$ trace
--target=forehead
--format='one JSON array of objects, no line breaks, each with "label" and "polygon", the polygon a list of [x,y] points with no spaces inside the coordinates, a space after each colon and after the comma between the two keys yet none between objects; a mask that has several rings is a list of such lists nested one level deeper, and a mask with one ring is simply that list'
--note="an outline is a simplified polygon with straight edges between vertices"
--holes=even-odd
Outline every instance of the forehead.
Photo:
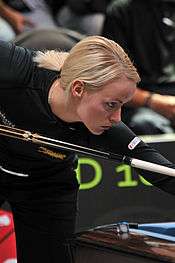
[{"label": "forehead", "polygon": [[98,90],[99,96],[108,98],[114,100],[120,99],[124,100],[130,98],[128,97],[132,97],[135,92],[136,88],[136,83],[132,80],[126,78],[122,78],[109,83],[101,87],[102,88]]}]

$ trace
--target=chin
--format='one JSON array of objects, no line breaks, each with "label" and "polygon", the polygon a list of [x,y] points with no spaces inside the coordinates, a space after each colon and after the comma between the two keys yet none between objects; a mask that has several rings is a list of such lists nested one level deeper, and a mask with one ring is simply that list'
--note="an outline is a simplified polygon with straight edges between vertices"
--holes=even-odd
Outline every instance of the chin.
[{"label": "chin", "polygon": [[95,135],[100,135],[105,131],[103,130],[97,130],[99,131],[95,130],[89,129],[90,132]]},{"label": "chin", "polygon": [[91,127],[87,125],[84,123],[84,124],[89,131],[94,135],[102,135],[100,134],[104,133],[105,130],[101,127]]},{"label": "chin", "polygon": [[104,132],[91,132],[95,135],[100,135]]}]

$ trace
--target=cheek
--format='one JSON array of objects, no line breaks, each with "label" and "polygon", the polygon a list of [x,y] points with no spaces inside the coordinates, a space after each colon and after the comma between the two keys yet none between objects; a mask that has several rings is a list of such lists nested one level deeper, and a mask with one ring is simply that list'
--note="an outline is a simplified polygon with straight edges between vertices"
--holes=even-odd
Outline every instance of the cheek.
[{"label": "cheek", "polygon": [[89,105],[89,113],[90,117],[96,119],[96,121],[100,121],[101,119],[105,118],[106,113],[102,105],[97,103],[92,103],[90,107]]},{"label": "cheek", "polygon": [[80,117],[81,121],[83,121],[83,122],[88,119],[91,114],[92,116],[92,108],[90,104],[91,103],[84,102],[80,104],[77,109],[78,116]]},{"label": "cheek", "polygon": [[106,116],[107,115],[102,105],[98,104],[97,102],[89,101],[88,102],[81,104],[79,108],[79,115],[83,122],[84,121],[92,122],[94,120],[98,122],[99,121],[103,120]]}]

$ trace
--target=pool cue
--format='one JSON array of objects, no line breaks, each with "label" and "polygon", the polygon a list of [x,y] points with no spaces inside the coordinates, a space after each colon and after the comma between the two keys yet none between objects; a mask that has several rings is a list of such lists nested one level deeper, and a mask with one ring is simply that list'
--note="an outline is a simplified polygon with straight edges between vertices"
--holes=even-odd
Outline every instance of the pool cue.
[{"label": "pool cue", "polygon": [[1,135],[13,138],[30,142],[42,145],[45,145],[53,147],[70,151],[74,151],[74,152],[93,156],[115,161],[119,161],[127,164],[131,166],[132,167],[149,171],[167,175],[170,176],[175,177],[175,169],[164,166],[157,164],[125,156],[109,152],[102,151],[70,143],[43,136],[36,133],[32,133],[29,131],[3,125],[0,125],[0,135]]}]

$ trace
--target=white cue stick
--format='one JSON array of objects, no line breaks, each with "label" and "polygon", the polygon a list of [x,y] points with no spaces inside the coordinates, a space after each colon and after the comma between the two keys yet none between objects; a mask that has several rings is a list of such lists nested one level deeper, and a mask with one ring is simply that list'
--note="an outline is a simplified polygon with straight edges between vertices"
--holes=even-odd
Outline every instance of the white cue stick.
[{"label": "white cue stick", "polygon": [[154,172],[167,175],[170,176],[175,177],[175,169],[164,166],[149,162],[133,158],[130,158],[130,165],[133,167]]}]

